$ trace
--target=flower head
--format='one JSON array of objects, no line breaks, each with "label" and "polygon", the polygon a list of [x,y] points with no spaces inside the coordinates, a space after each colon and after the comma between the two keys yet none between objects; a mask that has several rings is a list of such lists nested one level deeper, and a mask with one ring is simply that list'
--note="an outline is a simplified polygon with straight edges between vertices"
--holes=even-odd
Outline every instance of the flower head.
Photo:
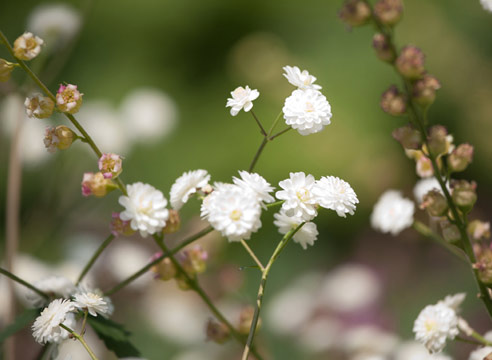
[{"label": "flower head", "polygon": [[312,192],[315,182],[315,178],[311,175],[306,176],[304,172],[298,172],[296,173],[290,173],[290,178],[279,182],[279,186],[284,190],[277,191],[275,195],[278,199],[286,201],[282,205],[283,210],[287,216],[293,216],[301,218],[304,221],[308,221],[314,218],[317,214],[316,206],[317,201]]},{"label": "flower head", "polygon": [[[34,282],[33,285],[40,290],[52,297],[59,298],[67,298],[76,292],[76,288],[72,281],[67,278],[60,276],[50,276]],[[36,293],[30,290],[26,295],[27,301],[34,307],[40,307],[47,304],[47,300]]]},{"label": "flower head", "polygon": [[15,40],[13,50],[14,50],[14,54],[17,59],[24,60],[30,60],[36,57],[41,51],[41,46],[45,43],[42,39],[37,36],[35,36],[30,32],[26,32]]},{"label": "flower head", "polygon": [[104,177],[104,178],[109,179],[116,178],[122,171],[122,160],[121,156],[116,154],[110,153],[104,153],[98,161],[98,166]]},{"label": "flower head", "polygon": [[84,289],[84,290],[75,294],[73,300],[74,307],[83,310],[87,310],[89,314],[95,317],[99,314],[105,317],[109,316],[111,312],[111,306],[109,305],[108,298],[104,298],[99,294],[97,292]]},{"label": "flower head", "polygon": [[138,182],[133,184],[127,185],[127,190],[128,196],[120,196],[119,203],[126,209],[120,213],[120,218],[125,221],[130,220],[131,229],[140,231],[141,236],[145,237],[150,234],[153,234],[159,231],[164,227],[169,216],[169,212],[166,208],[167,204],[167,200],[161,192],[150,185]]},{"label": "flower head", "polygon": [[32,97],[27,97],[24,103],[26,110],[27,115],[32,118],[33,117],[40,118],[40,119],[49,117],[53,112],[54,106],[54,102],[49,97],[45,97],[38,93],[31,96]]},{"label": "flower head", "polygon": [[[317,228],[315,223],[311,222],[306,222],[293,236],[293,241],[300,244],[305,251],[308,245],[312,246],[317,239],[318,234]],[[279,233],[286,234],[293,229],[297,228],[303,221],[300,217],[293,216],[291,217],[286,215],[282,209],[279,213],[274,214],[275,219],[274,223],[278,228]]]},{"label": "flower head", "polygon": [[282,68],[285,71],[284,76],[291,84],[295,86],[299,89],[304,90],[309,89],[320,90],[321,86],[314,84],[316,77],[310,75],[308,71],[306,70],[301,71],[297,66],[292,67],[290,66],[286,66]]},{"label": "flower head", "polygon": [[79,92],[76,85],[69,84],[67,85],[60,85],[59,89],[56,95],[56,102],[59,109],[63,112],[73,114],[79,111],[79,109],[82,104],[82,98],[83,94]]},{"label": "flower head", "polygon": [[286,98],[284,106],[282,110],[286,124],[290,126],[302,135],[307,135],[321,131],[325,126],[330,124],[330,118],[332,118],[331,107],[325,96],[318,91],[313,89],[308,89],[306,90],[294,90],[290,96]]},{"label": "flower head", "polygon": [[359,202],[356,193],[348,183],[334,176],[330,176],[328,177],[323,177],[316,182],[312,190],[318,204],[323,207],[337,212],[338,216],[345,217],[348,212],[352,216],[356,208],[356,204]]},{"label": "flower head", "polygon": [[32,327],[34,339],[40,344],[51,343],[59,343],[68,337],[69,333],[58,325],[62,324],[62,323],[70,328],[73,328],[75,324],[75,318],[71,313],[74,309],[74,305],[70,300],[62,299],[55,299],[46,307],[36,319]]},{"label": "flower head", "polygon": [[170,202],[172,207],[176,210],[180,210],[181,208],[198,189],[202,188],[207,185],[210,180],[210,176],[206,170],[198,169],[200,170],[196,170],[183,173],[175,182],[171,187],[170,196]]},{"label": "flower head", "polygon": [[480,0],[480,2],[482,6],[484,9],[485,10],[489,12],[492,12],[492,0]]},{"label": "flower head", "polygon": [[248,85],[245,88],[241,87],[236,88],[232,93],[231,91],[232,98],[229,98],[227,101],[226,107],[231,107],[230,112],[232,116],[236,116],[242,108],[246,113],[252,109],[253,105],[252,101],[259,97],[259,93],[257,89],[251,90]]},{"label": "flower head", "polygon": [[391,233],[392,235],[396,235],[406,228],[412,225],[413,221],[414,207],[415,207],[413,202],[407,199],[402,197],[401,192],[394,190],[387,190],[380,198],[374,207],[371,217],[371,227],[384,233]]},{"label": "flower head", "polygon": [[274,189],[263,177],[256,173],[250,173],[246,171],[238,171],[241,178],[233,177],[233,182],[237,185],[242,188],[246,191],[252,191],[256,195],[259,202],[270,203],[274,201],[274,197],[270,194]]}]

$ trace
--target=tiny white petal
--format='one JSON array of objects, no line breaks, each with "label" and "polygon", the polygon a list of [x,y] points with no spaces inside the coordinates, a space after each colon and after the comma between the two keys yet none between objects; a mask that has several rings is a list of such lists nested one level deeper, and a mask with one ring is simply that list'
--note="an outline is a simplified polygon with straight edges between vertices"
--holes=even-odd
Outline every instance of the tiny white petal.
[{"label": "tiny white petal", "polygon": [[282,68],[285,71],[284,76],[291,84],[297,87],[302,90],[310,89],[319,90],[321,89],[321,86],[314,84],[316,77],[310,75],[308,71],[306,70],[301,71],[297,66],[292,67],[290,66],[286,66]]},{"label": "tiny white petal", "polygon": [[315,184],[315,178],[311,175],[306,176],[304,172],[298,172],[296,173],[290,173],[290,178],[279,182],[279,186],[284,190],[277,191],[275,195],[279,200],[285,200],[281,207],[287,216],[291,216],[300,217],[304,221],[309,221],[317,215],[316,205],[317,203],[315,198],[312,193],[312,190]]}]

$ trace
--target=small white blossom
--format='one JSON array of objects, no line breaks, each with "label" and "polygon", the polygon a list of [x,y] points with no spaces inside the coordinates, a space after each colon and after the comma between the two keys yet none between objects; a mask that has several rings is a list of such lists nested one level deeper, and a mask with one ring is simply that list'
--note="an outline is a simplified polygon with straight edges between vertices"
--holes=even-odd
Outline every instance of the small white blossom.
[{"label": "small white blossom", "polygon": [[74,306],[72,302],[68,300],[59,299],[55,299],[46,307],[36,319],[32,327],[34,339],[40,344],[51,343],[60,343],[62,340],[67,338],[69,334],[66,330],[63,329],[58,325],[63,324],[72,329],[75,327],[75,319],[74,314],[70,313],[74,310]]},{"label": "small white blossom", "polygon": [[310,89],[319,90],[321,89],[321,86],[314,84],[317,78],[311,75],[307,70],[301,70],[296,66],[292,67],[290,66],[286,66],[282,69],[286,72],[282,75],[292,84],[302,90]]},{"label": "small white blossom", "polygon": [[[317,239],[318,234],[319,234],[315,223],[311,222],[306,222],[293,236],[293,241],[300,244],[305,251],[308,245],[312,246]],[[274,223],[278,228],[279,233],[283,234],[287,233],[293,229],[297,228],[303,221],[300,217],[288,217],[282,209],[279,213],[274,214],[275,219]]]},{"label": "small white blossom", "polygon": [[311,89],[305,90],[294,90],[290,96],[286,98],[284,106],[282,110],[284,115],[285,123],[295,129],[302,135],[307,135],[319,132],[327,125],[331,124],[330,119],[332,116],[331,107],[325,96],[318,91]]},{"label": "small white blossom", "polygon": [[30,117],[35,117],[40,119],[49,117],[53,112],[54,106],[54,102],[49,97],[45,97],[38,93],[34,93],[31,97],[27,97],[24,103],[26,110],[27,115]]},{"label": "small white blossom", "polygon": [[402,197],[401,192],[394,190],[387,190],[380,198],[374,207],[371,217],[371,227],[384,233],[391,233],[392,235],[396,235],[406,228],[411,226],[413,222],[414,207],[415,207],[413,202],[407,199]]},{"label": "small white blossom", "polygon": [[306,176],[304,172],[297,172],[295,173],[290,173],[290,178],[279,182],[279,186],[284,190],[277,191],[275,195],[279,200],[284,200],[282,208],[287,216],[293,216],[301,218],[304,221],[309,221],[317,215],[316,204],[317,206],[316,198],[313,196],[312,191],[315,184],[315,178],[311,175]]},{"label": "small white blossom", "polygon": [[338,216],[345,217],[348,212],[352,216],[356,208],[356,205],[359,201],[356,194],[350,185],[345,181],[333,176],[326,177],[323,177],[315,183],[312,192],[318,204],[322,207],[336,211]]},{"label": "small white blossom", "polygon": [[209,183],[210,177],[206,170],[198,169],[200,170],[196,170],[183,173],[183,175],[178,178],[172,186],[170,192],[170,202],[172,207],[176,210],[180,210],[181,208],[197,190],[203,187]]},{"label": "small white blossom", "polygon": [[108,298],[104,298],[95,291],[84,290],[74,295],[73,301],[74,307],[83,310],[87,309],[89,314],[96,317],[98,313],[99,314],[106,317],[112,313],[112,307],[108,301]]},{"label": "small white blossom", "polygon": [[484,360],[486,356],[492,354],[492,348],[491,346],[487,346],[487,347],[478,348],[471,353],[468,360]]},{"label": "small white blossom", "polygon": [[492,12],[492,0],[480,0],[480,2],[482,6],[486,11],[491,12]]},{"label": "small white blossom", "polygon": [[231,184],[215,184],[215,190],[203,200],[201,211],[201,217],[207,220],[213,228],[221,232],[223,236],[227,237],[229,241],[239,241],[242,239],[249,239],[252,233],[257,231],[261,226],[260,216],[261,214],[261,207],[255,194],[250,191],[244,191],[241,187]]},{"label": "small white blossom", "polygon": [[39,37],[34,35],[30,32],[26,32],[15,40],[13,48],[15,57],[21,60],[30,60],[38,56],[41,51],[41,47],[45,42]]},{"label": "small white blossom", "polygon": [[270,203],[275,200],[273,196],[268,193],[273,192],[274,188],[263,177],[256,173],[250,173],[246,171],[239,171],[240,179],[236,177],[233,177],[233,182],[242,188],[247,191],[252,191],[257,197],[259,201],[266,203]]},{"label": "small white blossom", "polygon": [[[49,276],[49,277],[36,281],[33,284],[34,286],[43,292],[51,296],[59,298],[68,298],[76,292],[76,288],[72,281],[67,278],[60,276]],[[40,307],[47,304],[47,300],[31,290],[26,295],[27,301],[34,307]]]},{"label": "small white blossom", "polygon": [[164,227],[169,216],[169,210],[166,209],[167,201],[162,192],[156,189],[152,186],[141,182],[138,182],[127,186],[127,190],[128,196],[120,196],[119,203],[126,209],[120,213],[120,218],[125,221],[131,220],[130,226],[134,230],[140,232],[141,236],[145,237],[150,234],[153,234],[159,231]]},{"label": "small white blossom", "polygon": [[232,116],[236,116],[242,108],[246,113],[252,109],[253,105],[252,101],[259,97],[259,93],[257,89],[251,90],[248,85],[245,88],[241,87],[236,88],[232,93],[231,91],[232,98],[227,99],[226,107],[231,107],[230,112]]},{"label": "small white blossom", "polygon": [[31,31],[47,39],[50,43],[55,40],[65,43],[74,37],[80,29],[81,21],[81,14],[69,4],[59,4],[44,4],[36,7],[29,16],[27,22],[27,28]]}]

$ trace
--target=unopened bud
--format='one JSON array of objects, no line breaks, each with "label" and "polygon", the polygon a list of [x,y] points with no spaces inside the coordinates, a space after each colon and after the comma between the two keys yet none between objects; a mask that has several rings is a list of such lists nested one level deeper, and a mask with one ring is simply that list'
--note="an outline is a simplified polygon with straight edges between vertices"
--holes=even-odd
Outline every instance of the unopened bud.
[{"label": "unopened bud", "polygon": [[41,119],[50,117],[52,115],[54,107],[54,102],[49,97],[45,97],[40,94],[34,94],[30,97],[27,97],[24,103],[26,110],[27,115],[32,118],[35,117]]},{"label": "unopened bud", "polygon": [[464,171],[468,166],[472,162],[474,149],[472,145],[465,143],[466,144],[461,144],[448,156],[447,160],[448,166],[451,171],[456,172]]},{"label": "unopened bud", "polygon": [[383,24],[390,26],[392,26],[399,22],[402,16],[403,12],[403,4],[401,0],[379,0],[374,6],[374,13],[378,20]]},{"label": "unopened bud", "polygon": [[396,54],[387,37],[380,33],[376,33],[373,38],[373,48],[375,49],[377,57],[381,60],[387,62],[391,63],[396,59]]},{"label": "unopened bud", "polygon": [[347,24],[352,27],[355,27],[363,25],[367,23],[371,17],[371,10],[369,6],[365,1],[361,0],[346,0],[343,5],[339,12],[339,17]]},{"label": "unopened bud", "polygon": [[12,63],[0,58],[0,82],[5,82],[9,80],[12,72],[16,65],[17,64]]},{"label": "unopened bud", "polygon": [[121,219],[120,214],[121,213],[113,212],[112,215],[112,220],[110,224],[110,229],[111,233],[115,236],[123,235],[126,236],[130,236],[136,232],[131,227],[131,220],[125,220]]},{"label": "unopened bud", "polygon": [[478,241],[490,238],[491,233],[490,232],[490,223],[488,222],[483,222],[479,220],[473,220],[473,221],[469,223],[467,227],[467,231],[470,236],[473,240]]},{"label": "unopened bud", "polygon": [[398,89],[394,84],[390,88],[383,93],[381,99],[380,104],[383,110],[387,113],[394,116],[398,116],[404,114],[406,111],[406,101],[405,97]]},{"label": "unopened bud", "polygon": [[469,182],[465,180],[457,180],[452,183],[453,192],[452,190],[452,198],[455,203],[464,213],[468,213],[473,207],[477,199],[476,190],[476,182]]},{"label": "unopened bud", "polygon": [[425,57],[423,52],[418,48],[414,46],[410,45],[405,47],[401,50],[400,54],[396,60],[396,66],[399,72],[405,77],[409,79],[418,79],[423,75],[425,71],[424,67]]},{"label": "unopened bud", "polygon": [[193,276],[199,273],[203,273],[206,269],[206,261],[208,258],[208,253],[199,245],[197,245],[192,248],[184,250],[178,254],[178,259],[181,265],[188,275]]},{"label": "unopened bud", "polygon": [[473,264],[473,268],[477,270],[479,281],[487,285],[492,285],[492,250],[488,249],[483,249],[477,256],[477,263]]},{"label": "unopened bud", "polygon": [[63,150],[69,148],[72,143],[76,137],[72,130],[65,126],[61,125],[56,127],[47,127],[45,132],[44,143],[45,147],[47,148],[48,152],[52,153],[56,151],[56,149]]},{"label": "unopened bud", "polygon": [[82,195],[86,197],[92,195],[99,197],[103,197],[109,192],[115,189],[116,187],[113,182],[109,179],[105,179],[101,171],[95,174],[90,172],[88,173],[84,173],[83,177],[82,186]]},{"label": "unopened bud", "polygon": [[416,150],[421,148],[421,136],[418,130],[417,130],[410,125],[408,125],[395,129],[392,133],[393,138],[399,142],[405,149],[412,149]]},{"label": "unopened bud", "polygon": [[448,209],[448,205],[446,199],[440,191],[436,189],[432,189],[423,196],[423,201],[420,205],[421,209],[426,209],[430,216],[434,216],[436,217],[445,215]]},{"label": "unopened bud", "polygon": [[448,150],[448,141],[447,137],[448,135],[447,131],[445,127],[439,125],[435,125],[429,129],[428,142],[428,150],[435,156],[446,154]]},{"label": "unopened bud", "polygon": [[79,111],[79,109],[82,104],[82,98],[83,94],[79,92],[76,85],[69,84],[65,86],[64,85],[60,85],[59,89],[56,95],[56,102],[58,107],[60,111],[68,113],[73,114]]},{"label": "unopened bud", "polygon": [[[170,258],[166,257],[157,264],[152,267],[151,270],[154,274],[154,278],[165,281],[169,280],[175,277],[177,273],[177,270]],[[151,261],[155,261],[162,256],[162,252],[158,252],[152,256]]]},{"label": "unopened bud", "polygon": [[445,240],[450,243],[454,243],[458,242],[461,238],[461,234],[457,226],[451,223],[446,219],[443,219],[440,223],[440,224],[442,231],[442,235]]},{"label": "unopened bud", "polygon": [[416,172],[420,177],[425,178],[426,178],[430,177],[434,175],[434,171],[432,163],[430,159],[421,153],[421,155],[417,158],[416,159]]},{"label": "unopened bud", "polygon": [[219,344],[225,343],[230,337],[230,331],[226,325],[221,322],[216,321],[213,319],[208,319],[206,326],[206,336],[207,340],[213,341]]},{"label": "unopened bud", "polygon": [[121,156],[116,154],[110,153],[104,153],[98,161],[98,165],[99,169],[103,174],[106,179],[110,179],[115,178],[122,172],[122,160]]},{"label": "unopened bud", "polygon": [[181,222],[180,216],[178,211],[173,209],[169,209],[169,217],[164,228],[163,228],[162,232],[166,234],[169,234],[177,232],[180,228]]},{"label": "unopened bud", "polygon": [[415,102],[424,107],[431,105],[435,100],[436,96],[436,92],[441,86],[440,82],[434,76],[430,75],[425,75],[423,78],[415,82],[413,86],[413,98]]},{"label": "unopened bud", "polygon": [[[255,310],[252,306],[248,306],[244,308],[243,308],[240,314],[239,321],[238,329],[239,333],[244,334],[248,334],[252,325]],[[256,328],[257,331],[260,328],[261,324],[261,320],[259,317]]]},{"label": "unopened bud", "polygon": [[42,39],[37,36],[34,36],[31,32],[26,32],[15,40],[13,48],[14,54],[15,57],[21,60],[30,60],[36,57],[41,51],[41,46],[45,43]]}]

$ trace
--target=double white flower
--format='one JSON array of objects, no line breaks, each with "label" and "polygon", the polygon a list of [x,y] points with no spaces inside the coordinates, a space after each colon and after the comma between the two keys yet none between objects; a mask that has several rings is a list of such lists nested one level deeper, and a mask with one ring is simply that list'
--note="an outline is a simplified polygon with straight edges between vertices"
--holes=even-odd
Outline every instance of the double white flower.
[{"label": "double white flower", "polygon": [[388,190],[383,194],[375,205],[371,217],[371,227],[384,233],[391,233],[392,235],[396,235],[412,225],[415,206],[411,200],[404,198],[399,191],[393,190]]}]

